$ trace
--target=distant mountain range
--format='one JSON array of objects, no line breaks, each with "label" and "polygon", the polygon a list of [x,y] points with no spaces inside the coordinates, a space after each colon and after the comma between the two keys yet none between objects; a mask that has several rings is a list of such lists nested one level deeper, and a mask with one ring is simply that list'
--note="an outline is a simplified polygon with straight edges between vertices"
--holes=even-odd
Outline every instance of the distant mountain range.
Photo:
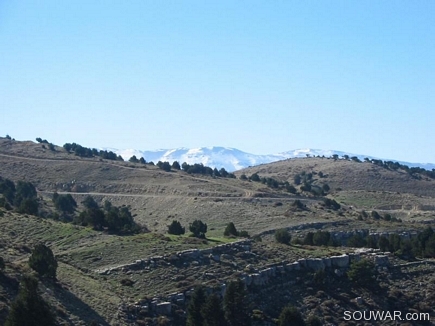
[{"label": "distant mountain range", "polygon": [[[171,163],[176,160],[181,164],[186,161],[188,164],[201,163],[209,167],[224,168],[230,172],[242,169],[250,166],[254,166],[292,158],[303,158],[309,156],[330,157],[335,154],[341,158],[345,155],[352,157],[357,156],[361,161],[365,158],[374,159],[380,159],[384,161],[397,161],[393,159],[384,159],[366,155],[356,154],[340,151],[332,150],[310,149],[297,149],[275,154],[263,155],[250,154],[234,148],[224,147],[202,147],[190,149],[186,148],[168,149],[164,149],[153,151],[144,151],[132,149],[125,149],[103,148],[112,151],[121,156],[126,160],[135,155],[138,159],[142,157],[148,162],[153,161],[154,163],[167,161]],[[429,170],[435,169],[435,164],[429,163],[414,163],[398,161],[400,164],[408,165],[410,167],[420,167]]]}]

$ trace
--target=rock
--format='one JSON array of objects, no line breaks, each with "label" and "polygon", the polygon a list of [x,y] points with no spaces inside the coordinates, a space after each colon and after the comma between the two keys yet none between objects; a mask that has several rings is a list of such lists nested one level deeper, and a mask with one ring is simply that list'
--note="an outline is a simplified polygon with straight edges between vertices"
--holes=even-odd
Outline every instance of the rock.
[{"label": "rock", "polygon": [[219,255],[215,255],[210,253],[209,255],[209,259],[210,259],[216,262],[220,262],[220,257]]},{"label": "rock", "polygon": [[345,268],[349,266],[349,256],[344,254],[345,255],[337,256],[332,256],[330,257],[331,261],[331,266],[334,267]]},{"label": "rock", "polygon": [[325,269],[325,265],[322,258],[311,258],[310,259],[306,259],[306,267],[314,271],[320,271]]},{"label": "rock", "polygon": [[170,315],[171,313],[171,309],[172,307],[170,302],[164,302],[156,304],[156,313],[159,315]]},{"label": "rock", "polygon": [[385,255],[379,255],[375,256],[375,265],[380,266],[387,266],[389,263],[389,257]]},{"label": "rock", "polygon": [[338,269],[335,269],[334,272],[337,276],[342,277],[344,274],[344,272]]}]

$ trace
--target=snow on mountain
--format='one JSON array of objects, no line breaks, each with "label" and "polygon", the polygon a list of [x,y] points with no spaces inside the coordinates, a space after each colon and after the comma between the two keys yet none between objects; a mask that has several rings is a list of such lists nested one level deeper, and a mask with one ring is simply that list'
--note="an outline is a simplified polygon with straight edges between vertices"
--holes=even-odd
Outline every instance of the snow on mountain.
[{"label": "snow on mountain", "polygon": [[[291,158],[301,158],[310,156],[330,157],[337,154],[340,158],[347,154],[350,157],[357,156],[362,162],[364,158],[375,159],[380,159],[372,156],[351,153],[333,150],[309,149],[310,148],[292,150],[280,153],[267,155],[259,155],[247,153],[234,148],[224,147],[203,147],[190,149],[186,148],[168,149],[163,149],[152,151],[143,151],[132,149],[127,149],[121,150],[110,148],[104,148],[122,156],[125,161],[134,155],[138,158],[143,157],[148,162],[153,161],[154,163],[167,161],[171,163],[177,160],[181,165],[184,161],[189,164],[200,163],[213,168],[215,167],[219,169],[223,167],[230,172],[251,166],[260,165]],[[421,167],[430,170],[435,169],[435,164],[427,163],[420,163],[400,162],[398,163],[414,167]],[[382,159],[385,161],[397,161],[390,159]]]}]

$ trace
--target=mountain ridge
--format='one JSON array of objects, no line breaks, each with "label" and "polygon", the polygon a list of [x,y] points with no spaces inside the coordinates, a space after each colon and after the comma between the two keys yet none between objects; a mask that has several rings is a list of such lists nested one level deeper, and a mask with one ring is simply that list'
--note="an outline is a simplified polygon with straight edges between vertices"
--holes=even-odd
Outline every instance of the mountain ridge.
[{"label": "mountain ridge", "polygon": [[105,148],[102,150],[110,150],[123,157],[126,161],[134,155],[138,158],[142,157],[148,162],[168,161],[169,162],[178,161],[180,164],[184,162],[191,164],[200,163],[213,168],[224,168],[228,171],[231,172],[252,166],[260,165],[288,159],[320,156],[329,157],[337,154],[340,158],[346,155],[350,157],[356,157],[360,160],[364,160],[365,158],[372,159],[397,162],[410,167],[419,167],[428,170],[435,169],[435,163],[417,163],[400,161],[393,159],[388,159],[336,150],[328,150],[305,148],[295,149],[274,154],[256,154],[248,153],[232,147],[214,146],[205,147],[189,148],[183,147],[171,149],[160,149],[152,151],[148,150]]}]

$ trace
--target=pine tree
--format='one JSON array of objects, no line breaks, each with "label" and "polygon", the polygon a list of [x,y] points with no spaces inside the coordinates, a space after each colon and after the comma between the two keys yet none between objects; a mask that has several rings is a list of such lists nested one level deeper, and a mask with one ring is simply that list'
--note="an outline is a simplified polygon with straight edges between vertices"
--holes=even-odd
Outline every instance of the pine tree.
[{"label": "pine tree", "polygon": [[38,288],[38,280],[30,276],[24,276],[21,282],[19,294],[13,303],[7,319],[4,326],[42,326],[40,325],[48,326],[55,325],[55,319],[48,305],[37,292]]},{"label": "pine tree", "polygon": [[238,236],[239,234],[239,233],[236,228],[233,222],[229,222],[231,223],[228,223],[224,231],[224,236]]},{"label": "pine tree", "polygon": [[201,286],[197,286],[194,291],[190,300],[187,310],[187,319],[186,326],[202,326],[204,320],[201,311],[206,299],[205,289]]},{"label": "pine tree", "polygon": [[238,280],[228,283],[224,298],[224,307],[225,317],[229,326],[247,326],[251,324],[251,320],[248,312],[247,301],[247,297],[243,281]]},{"label": "pine tree", "polygon": [[56,278],[57,262],[51,249],[43,244],[37,244],[33,250],[28,262],[30,267],[34,270],[41,276],[46,276],[54,279]]},{"label": "pine tree", "polygon": [[221,301],[216,294],[211,294],[207,299],[203,307],[201,312],[203,317],[203,326],[225,326],[226,322],[223,311]]}]

